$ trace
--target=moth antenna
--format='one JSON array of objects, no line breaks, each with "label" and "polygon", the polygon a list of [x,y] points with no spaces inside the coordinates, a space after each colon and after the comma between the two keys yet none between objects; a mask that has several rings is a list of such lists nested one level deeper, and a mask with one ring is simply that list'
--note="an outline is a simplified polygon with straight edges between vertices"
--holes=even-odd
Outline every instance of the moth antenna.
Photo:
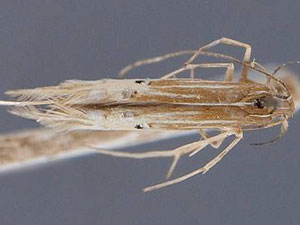
[{"label": "moth antenna", "polygon": [[300,61],[289,61],[284,63],[283,63],[276,67],[273,72],[272,75],[274,75],[280,70],[284,67],[287,67],[288,65],[295,64],[300,64]]},{"label": "moth antenna", "polygon": [[279,135],[276,137],[268,141],[259,143],[250,143],[250,145],[259,146],[270,144],[271,144],[280,140],[287,131],[288,127],[288,122],[286,117],[282,122]]}]

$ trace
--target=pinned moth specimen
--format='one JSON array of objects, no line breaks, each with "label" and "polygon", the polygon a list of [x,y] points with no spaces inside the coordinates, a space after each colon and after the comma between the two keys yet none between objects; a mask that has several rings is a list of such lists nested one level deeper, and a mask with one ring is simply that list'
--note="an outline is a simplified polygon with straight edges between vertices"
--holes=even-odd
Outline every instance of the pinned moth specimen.
[{"label": "pinned moth specimen", "polygon": [[[42,87],[31,89],[14,90],[6,92],[9,96],[17,98],[16,101],[0,101],[0,105],[9,105],[11,113],[26,118],[35,120],[44,126],[53,129],[57,132],[69,132],[81,130],[108,131],[161,131],[165,132],[184,131],[198,131],[201,137],[199,141],[184,145],[172,150],[165,150],[135,153],[130,153],[103,149],[89,145],[95,151],[104,154],[119,157],[138,158],[136,159],[168,157],[173,159],[166,176],[169,180],[179,159],[184,155],[193,156],[209,145],[215,148],[220,148],[227,137],[234,136],[232,142],[221,151],[216,157],[200,168],[180,177],[173,179],[145,188],[144,191],[149,191],[180,182],[198,174],[207,172],[223,158],[242,138],[244,131],[262,129],[280,125],[280,135],[270,142],[280,138],[287,130],[289,118],[293,115],[295,108],[293,91],[283,80],[274,76],[283,65],[279,66],[273,73],[268,72],[265,68],[256,62],[251,60],[251,46],[241,42],[226,38],[221,38],[202,47],[197,50],[176,52],[154,58],[138,61],[124,68],[120,74],[124,74],[137,66],[158,62],[166,59],[183,55],[192,55],[189,59],[178,69],[163,76],[159,79],[107,79],[92,81],[70,80],[55,86]],[[210,52],[207,50],[219,44],[232,45],[245,49],[244,58],[240,60],[224,54]],[[223,81],[204,80],[197,77],[197,71],[202,68],[221,68],[226,68]],[[196,63],[196,59],[204,55],[224,60],[224,62],[204,63]],[[249,70],[255,71],[262,77],[266,78],[266,82],[258,82],[248,77]],[[242,65],[242,69],[238,80],[234,79],[234,64]],[[180,77],[183,72],[190,72],[190,78]],[[210,136],[209,131],[216,131],[217,134]]]}]

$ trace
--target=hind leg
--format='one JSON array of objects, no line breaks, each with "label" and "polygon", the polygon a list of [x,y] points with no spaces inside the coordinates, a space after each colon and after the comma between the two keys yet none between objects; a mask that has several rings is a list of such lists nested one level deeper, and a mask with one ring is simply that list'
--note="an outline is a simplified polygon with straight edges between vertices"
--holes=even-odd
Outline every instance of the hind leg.
[{"label": "hind leg", "polygon": [[209,162],[204,166],[187,174],[172,180],[167,181],[162,183],[151,186],[143,189],[144,192],[146,192],[150,191],[164,187],[178,183],[179,183],[196,175],[201,173],[203,174],[205,173],[223,159],[223,158],[243,137],[242,132],[239,128],[235,132],[235,138],[225,149]]},{"label": "hind leg", "polygon": [[[222,44],[235,46],[245,48],[245,54],[244,52],[243,62],[248,63],[250,63],[251,55],[251,46],[245,43],[241,42],[231,39],[223,37],[208,44],[204,46],[199,48],[194,54],[194,55],[187,60],[185,64],[186,65],[190,64],[202,53],[200,52],[206,51],[211,48],[217,45]],[[248,67],[244,65],[242,69],[240,80],[245,80],[247,79]]]},{"label": "hind leg", "polygon": [[[223,139],[219,140],[210,144],[213,148],[218,149],[223,142],[224,140],[225,139],[221,140]],[[207,139],[210,138],[206,132],[202,129],[201,129],[198,131],[201,136],[203,139]],[[192,152],[191,154],[193,154]]]},{"label": "hind leg", "polygon": [[169,178],[172,174],[181,156],[188,154],[194,154],[200,151],[206,147],[206,146],[215,142],[219,142],[221,139],[222,141],[226,138],[234,134],[236,134],[232,131],[227,131],[220,134],[207,138],[208,139],[198,141],[184,145],[172,150],[164,151],[154,151],[139,153],[132,153],[116,151],[103,149],[89,146],[89,147],[93,149],[98,153],[115,157],[132,158],[136,159],[155,158],[171,157],[173,160],[168,170],[166,177]]},{"label": "hind leg", "polygon": [[233,80],[234,72],[234,64],[232,63],[202,63],[200,64],[188,64],[176,70],[161,77],[161,79],[166,79],[174,77],[179,74],[186,71],[190,71],[190,75],[191,79],[194,79],[195,76],[194,75],[195,69],[200,68],[226,68],[226,70],[224,80],[229,82]]}]

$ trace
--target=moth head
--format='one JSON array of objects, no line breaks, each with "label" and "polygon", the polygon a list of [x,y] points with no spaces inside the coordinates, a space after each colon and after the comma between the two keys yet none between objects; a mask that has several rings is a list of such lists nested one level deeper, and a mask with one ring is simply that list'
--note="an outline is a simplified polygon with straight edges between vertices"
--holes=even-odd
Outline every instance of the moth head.
[{"label": "moth head", "polygon": [[293,115],[294,109],[294,104],[293,100],[291,96],[284,96],[277,94],[270,94],[268,95],[264,95],[253,99],[252,105],[256,110],[257,112],[261,111],[261,113],[266,114],[270,114],[276,116],[281,116],[287,118],[288,118]]}]

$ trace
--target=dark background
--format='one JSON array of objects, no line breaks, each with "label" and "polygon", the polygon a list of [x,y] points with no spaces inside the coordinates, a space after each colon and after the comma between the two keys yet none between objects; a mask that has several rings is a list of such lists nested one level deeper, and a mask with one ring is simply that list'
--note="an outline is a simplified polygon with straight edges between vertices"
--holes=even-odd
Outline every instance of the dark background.
[{"label": "dark background", "polygon": [[[247,132],[242,142],[220,163],[206,175],[198,176],[183,183],[145,194],[140,191],[145,186],[161,181],[169,164],[169,160],[149,160],[141,161],[113,158],[97,155],[91,155],[80,158],[52,163],[35,168],[0,175],[0,225],[60,224],[69,225],[86,224],[173,224],[229,225],[250,224],[299,224],[300,191],[299,114],[290,120],[290,130],[280,142],[260,147],[250,146],[251,142],[264,141],[276,134],[277,130]],[[299,0],[271,1],[226,1],[222,0],[202,1],[176,1],[104,0],[100,1],[44,0],[19,1],[15,0],[0,0],[0,99],[6,98],[2,93],[7,89],[27,88],[45,85],[53,85],[66,79],[98,79],[106,77],[116,77],[117,71],[125,65],[135,60],[184,49],[193,49],[223,36],[229,37],[251,44],[256,60],[263,63],[299,60],[300,38],[299,26],[300,22],[300,4]],[[38,126],[33,122],[10,115],[2,108],[0,112],[0,133]],[[216,150],[208,149],[192,159],[183,158],[175,172],[177,176],[198,167],[216,154]],[[146,67],[133,73],[132,77],[158,77],[164,71],[176,68],[178,64],[166,63]],[[134,150],[162,148],[169,149],[198,138],[192,136],[129,149]],[[237,54],[241,55],[242,51],[237,49]]]}]

